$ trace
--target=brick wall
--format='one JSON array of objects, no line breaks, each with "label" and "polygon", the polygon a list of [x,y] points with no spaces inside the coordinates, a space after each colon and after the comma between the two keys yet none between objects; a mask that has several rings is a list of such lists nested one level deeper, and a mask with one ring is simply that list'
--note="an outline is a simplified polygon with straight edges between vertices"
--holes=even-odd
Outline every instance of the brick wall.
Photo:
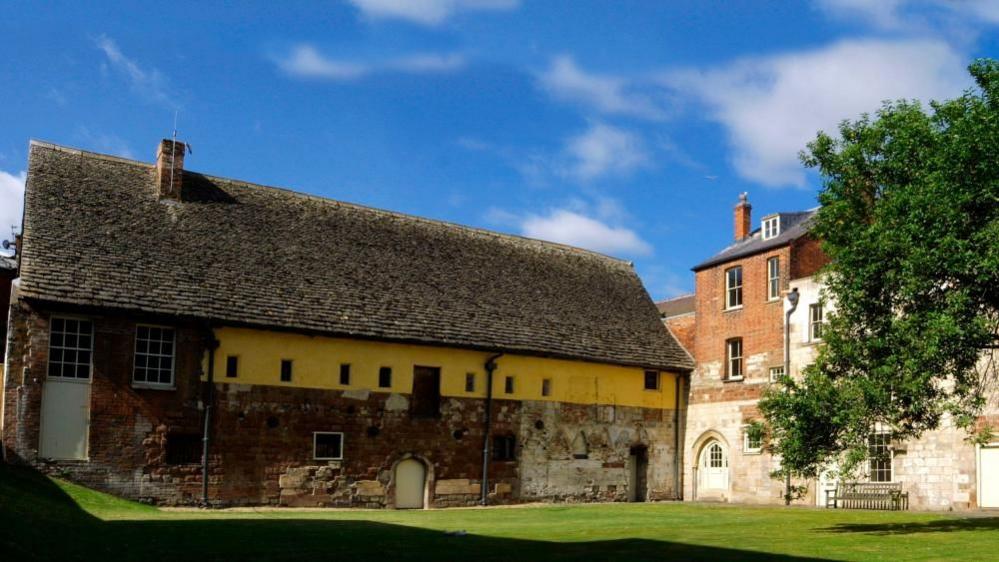
[{"label": "brick wall", "polygon": [[668,329],[684,348],[693,356],[695,348],[696,326],[696,314],[685,314],[666,318],[664,321]]}]

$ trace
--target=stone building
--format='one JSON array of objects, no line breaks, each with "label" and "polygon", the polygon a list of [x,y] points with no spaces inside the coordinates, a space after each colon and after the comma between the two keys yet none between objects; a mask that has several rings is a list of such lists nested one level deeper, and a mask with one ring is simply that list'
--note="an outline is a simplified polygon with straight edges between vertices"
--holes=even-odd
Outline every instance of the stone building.
[{"label": "stone building", "polygon": [[452,506],[491,502],[673,499],[679,497],[682,380],[694,365],[687,353],[662,326],[656,309],[630,263],[580,249],[393,213],[185,170],[185,144],[162,141],[154,165],[37,142],[30,147],[19,277],[12,287],[3,392],[2,441],[8,461],[26,463],[123,496],[163,504],[259,504],[386,507]]},{"label": "stone building", "polygon": [[[693,316],[686,308],[658,303],[665,323],[673,334],[694,333],[692,338],[676,336],[693,354],[697,365],[691,376],[684,449],[684,499],[782,504],[785,484],[770,477],[770,472],[779,469],[779,460],[766,453],[751,428],[762,419],[756,407],[764,389],[784,370],[786,293],[796,289],[800,300],[788,323],[791,376],[796,376],[817,357],[824,318],[834,310],[834,304],[823,297],[820,269],[828,262],[808,227],[814,211],[768,214],[753,230],[750,204],[743,194],[735,208],[733,244],[694,268],[696,287]],[[999,443],[975,447],[947,416],[938,430],[904,443],[892,442],[885,433],[873,432],[870,439],[872,455],[862,477],[874,482],[898,482],[908,494],[910,508],[944,510],[999,506]],[[835,466],[830,466],[818,481],[793,483],[805,486],[806,494],[794,503],[824,507],[826,490],[836,487]],[[999,400],[990,395],[983,423],[999,421]]]}]

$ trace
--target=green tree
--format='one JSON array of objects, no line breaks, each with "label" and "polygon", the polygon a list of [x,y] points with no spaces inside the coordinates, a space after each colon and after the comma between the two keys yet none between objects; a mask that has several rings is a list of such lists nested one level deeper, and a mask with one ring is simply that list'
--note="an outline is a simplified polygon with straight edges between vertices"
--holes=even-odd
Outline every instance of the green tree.
[{"label": "green tree", "polygon": [[838,139],[820,132],[801,157],[805,165],[817,169],[824,180],[813,230],[832,262],[823,273],[827,297],[836,307],[823,331],[823,345],[816,362],[796,381],[787,375],[765,395],[760,407],[768,423],[770,449],[782,457],[782,471],[813,478],[828,459],[838,459],[842,470],[849,472],[865,460],[869,434],[877,425],[892,433],[893,440],[911,438],[938,427],[946,413],[973,438],[989,430],[977,422],[995,375],[995,351],[999,337],[999,61],[979,59],[968,68],[978,85],[957,99],[931,103],[928,111],[916,101],[887,102],[875,115],[840,124]]}]

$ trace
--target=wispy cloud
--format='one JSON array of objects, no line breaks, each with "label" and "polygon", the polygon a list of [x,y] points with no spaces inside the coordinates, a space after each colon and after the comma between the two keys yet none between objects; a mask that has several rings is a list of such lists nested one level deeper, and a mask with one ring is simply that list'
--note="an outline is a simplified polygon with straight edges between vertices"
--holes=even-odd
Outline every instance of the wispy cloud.
[{"label": "wispy cloud", "polygon": [[835,17],[860,21],[871,26],[887,30],[930,30],[934,27],[939,29],[941,21],[948,26],[962,25],[969,26],[990,25],[999,24],[999,2],[992,0],[817,0],[817,4],[821,9]]},{"label": "wispy cloud", "polygon": [[798,154],[820,129],[835,134],[839,121],[878,109],[884,100],[903,98],[925,100],[953,97],[970,85],[964,71],[964,57],[945,42],[936,40],[847,40],[816,50],[741,60],[712,69],[674,72],[665,77],[664,83],[702,102],[707,109],[709,118],[721,124],[727,131],[736,171],[745,178],[769,186],[804,186],[805,172],[798,160]]},{"label": "wispy cloud", "polygon": [[0,170],[0,240],[9,238],[12,226],[20,227],[22,218],[24,187],[27,174],[23,171],[14,174]]},{"label": "wispy cloud", "polygon": [[175,110],[178,104],[169,91],[166,78],[156,69],[143,67],[135,60],[125,55],[114,40],[103,34],[94,39],[96,46],[105,54],[108,64],[114,69],[125,76],[133,90],[153,102],[162,104]]},{"label": "wispy cloud", "polygon": [[513,10],[519,6],[519,0],[348,0],[366,16],[375,19],[399,19],[422,25],[433,26],[440,25],[459,12],[478,11],[498,11]]},{"label": "wispy cloud", "polygon": [[616,114],[654,120],[664,120],[668,114],[663,98],[663,90],[644,87],[635,81],[620,77],[586,72],[578,66],[573,58],[563,54],[553,59],[548,69],[538,75],[539,85],[557,100],[579,104],[603,114]]},{"label": "wispy cloud", "polygon": [[287,55],[275,58],[276,65],[288,74],[297,77],[341,81],[349,81],[359,79],[372,74],[387,72],[398,72],[412,74],[424,74],[445,73],[461,69],[465,64],[465,58],[458,53],[442,54],[427,53],[404,56],[382,61],[370,62],[349,61],[333,58],[322,54],[315,46],[308,44],[296,45]]},{"label": "wispy cloud", "polygon": [[584,181],[589,181],[609,175],[626,175],[651,162],[643,140],[640,136],[632,132],[605,123],[595,122],[586,131],[567,140],[565,151],[568,160],[565,170],[569,176]]},{"label": "wispy cloud", "polygon": [[84,126],[79,126],[75,132],[75,136],[80,145],[101,153],[114,155],[130,159],[135,159],[135,153],[126,141],[117,135],[100,132],[95,132]]}]

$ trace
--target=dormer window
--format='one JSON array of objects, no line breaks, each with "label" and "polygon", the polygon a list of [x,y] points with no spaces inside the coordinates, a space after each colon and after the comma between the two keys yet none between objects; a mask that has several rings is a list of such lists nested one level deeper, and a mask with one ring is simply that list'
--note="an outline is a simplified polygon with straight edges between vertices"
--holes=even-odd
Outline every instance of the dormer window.
[{"label": "dormer window", "polygon": [[765,219],[762,221],[762,240],[768,240],[777,236],[780,234],[780,219],[779,214]]}]

